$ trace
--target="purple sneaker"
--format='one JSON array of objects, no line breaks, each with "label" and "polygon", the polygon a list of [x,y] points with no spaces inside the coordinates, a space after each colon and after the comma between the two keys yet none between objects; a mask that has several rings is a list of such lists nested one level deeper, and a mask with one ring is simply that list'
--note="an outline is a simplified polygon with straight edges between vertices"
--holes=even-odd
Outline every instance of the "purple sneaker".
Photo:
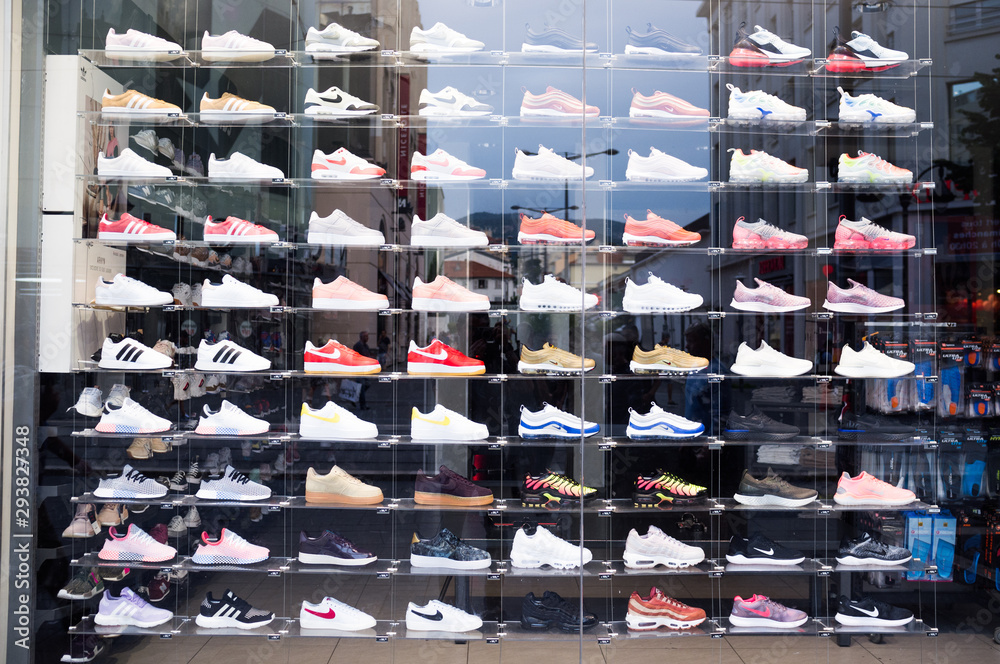
[{"label": "purple sneaker", "polygon": [[113,597],[109,591],[105,591],[99,605],[99,611],[93,620],[97,625],[108,626],[133,626],[148,628],[164,623],[173,618],[172,611],[153,607],[127,587],[122,589],[119,597]]},{"label": "purple sneaker", "polygon": [[762,595],[755,595],[747,600],[736,595],[729,623],[737,627],[759,627],[789,629],[801,626],[807,621],[808,615],[803,611],[789,608]]},{"label": "purple sneaker", "polygon": [[791,295],[780,288],[758,278],[753,278],[759,287],[752,290],[738,280],[731,305],[734,309],[756,312],[788,312],[802,309],[808,307],[811,303],[809,298]]},{"label": "purple sneaker", "polygon": [[823,305],[827,310],[843,313],[883,313],[893,311],[904,307],[905,303],[903,299],[881,294],[851,279],[847,279],[852,287],[848,289],[842,289],[832,282],[828,282],[828,293]]},{"label": "purple sneaker", "polygon": [[298,558],[301,563],[310,564],[325,564],[351,566],[359,566],[368,564],[376,561],[377,557],[374,553],[361,549],[345,538],[327,529],[320,537],[312,538],[304,531],[300,532]]},{"label": "purple sneaker", "polygon": [[453,471],[445,465],[440,465],[438,474],[434,476],[428,476],[418,472],[415,481],[415,489],[414,500],[417,504],[430,505],[468,506],[492,504],[494,498],[491,490],[480,486]]}]

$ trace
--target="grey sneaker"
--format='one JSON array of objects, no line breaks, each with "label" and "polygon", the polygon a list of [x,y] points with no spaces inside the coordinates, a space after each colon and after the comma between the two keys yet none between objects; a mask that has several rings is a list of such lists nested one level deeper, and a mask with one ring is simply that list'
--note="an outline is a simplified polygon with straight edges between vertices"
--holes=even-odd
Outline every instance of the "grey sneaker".
[{"label": "grey sneaker", "polygon": [[758,506],[765,505],[771,505],[791,507],[801,507],[815,500],[819,494],[816,490],[793,486],[783,479],[769,468],[765,477],[761,479],[756,479],[745,470],[734,498],[741,504]]},{"label": "grey sneaker", "polygon": [[77,402],[66,411],[75,409],[78,413],[87,417],[100,417],[103,412],[102,394],[99,388],[93,387],[87,387],[82,390]]},{"label": "grey sneaker", "polygon": [[766,627],[784,629],[790,629],[801,626],[808,620],[808,616],[805,612],[785,606],[762,595],[755,595],[748,600],[736,595],[729,622],[735,627]]},{"label": "grey sneaker", "polygon": [[103,581],[97,573],[97,568],[85,568],[78,572],[56,595],[60,598],[74,600],[83,600],[88,599],[104,591],[104,586]]},{"label": "grey sneaker", "polygon": [[123,384],[114,384],[111,389],[105,403],[110,405],[114,408],[118,408],[122,407],[125,401],[130,395],[130,389]]},{"label": "grey sneaker", "polygon": [[168,492],[162,485],[152,479],[148,478],[127,464],[123,468],[120,475],[100,480],[98,488],[94,492],[95,496],[101,498],[151,499],[165,496]]},{"label": "grey sneaker", "polygon": [[183,517],[179,515],[175,515],[169,522],[167,526],[168,535],[172,537],[180,537],[186,534],[187,530]]}]

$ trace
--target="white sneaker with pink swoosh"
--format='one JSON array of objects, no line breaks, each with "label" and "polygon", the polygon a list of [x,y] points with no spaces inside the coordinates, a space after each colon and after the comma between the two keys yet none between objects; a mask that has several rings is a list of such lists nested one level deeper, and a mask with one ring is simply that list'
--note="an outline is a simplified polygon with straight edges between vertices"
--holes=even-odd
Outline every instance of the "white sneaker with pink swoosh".
[{"label": "white sneaker with pink swoosh", "polygon": [[426,156],[418,152],[414,153],[411,163],[411,179],[420,181],[425,180],[471,180],[484,178],[486,174],[485,170],[474,167],[439,148],[434,152]]}]

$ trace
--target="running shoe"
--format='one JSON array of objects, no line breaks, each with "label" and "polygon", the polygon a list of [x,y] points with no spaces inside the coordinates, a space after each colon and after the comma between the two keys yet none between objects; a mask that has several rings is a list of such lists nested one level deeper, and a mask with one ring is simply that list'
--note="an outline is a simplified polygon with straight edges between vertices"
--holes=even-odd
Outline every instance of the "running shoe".
[{"label": "running shoe", "polygon": [[378,429],[376,424],[362,420],[353,413],[332,401],[328,401],[322,408],[313,410],[307,403],[303,403],[301,407],[299,433],[300,438],[315,440],[341,440],[346,441],[375,439],[378,435]]},{"label": "running shoe", "polygon": [[141,117],[145,118],[158,117],[176,117],[182,115],[182,110],[176,105],[150,97],[135,90],[128,90],[118,95],[111,95],[109,90],[105,89],[102,99],[102,114],[107,116],[126,117]]},{"label": "running shoe", "polygon": [[207,403],[203,406],[202,414],[194,433],[202,435],[229,436],[235,436],[258,435],[266,433],[269,429],[269,423],[265,420],[253,417],[227,400],[223,400],[218,411],[213,411]]},{"label": "running shoe", "polygon": [[685,604],[664,594],[660,589],[654,586],[650,590],[648,595],[643,597],[636,591],[632,592],[628,604],[626,619],[627,628],[631,631],[651,631],[663,627],[676,630],[688,629],[703,623],[707,616],[703,609],[692,607]]},{"label": "running shoe", "polygon": [[644,350],[637,345],[634,349],[630,367],[631,372],[639,374],[646,373],[694,373],[704,369],[709,365],[708,359],[691,355],[683,351],[666,346],[656,344],[652,350],[648,351]]},{"label": "running shoe", "polygon": [[586,105],[580,100],[552,86],[548,86],[544,93],[536,95],[523,87],[524,94],[520,108],[520,117],[568,118],[597,117],[601,114],[598,106]]},{"label": "running shoe", "polygon": [[416,476],[414,490],[414,502],[418,504],[431,505],[448,505],[452,506],[487,505],[493,502],[493,492],[472,482],[463,476],[453,471],[445,465],[440,465],[438,474],[434,476],[429,476],[419,471]]},{"label": "running shoe", "polygon": [[847,251],[868,250],[901,251],[914,247],[916,238],[911,235],[889,231],[864,217],[857,221],[848,220],[845,215],[841,215],[835,235],[834,249]]},{"label": "running shoe", "polygon": [[910,610],[895,606],[866,595],[859,600],[852,600],[842,595],[839,602],[838,611],[835,615],[835,620],[844,626],[885,628],[890,627],[900,627],[910,624],[914,619],[914,614]]},{"label": "running shoe", "polygon": [[489,239],[485,232],[474,230],[458,222],[442,212],[438,212],[434,217],[422,221],[418,215],[414,215],[410,230],[410,245],[416,247],[480,248],[488,247]]},{"label": "running shoe", "polygon": [[223,527],[220,535],[215,541],[211,540],[207,532],[203,532],[194,554],[191,558],[191,562],[200,565],[246,565],[261,562],[268,559],[270,553],[268,548],[252,544],[234,532]]},{"label": "running shoe", "polygon": [[298,548],[298,561],[307,564],[315,564],[349,566],[363,566],[374,562],[378,559],[375,554],[358,547],[344,537],[330,530],[326,530],[319,536],[314,538],[309,536],[305,531],[300,532]]},{"label": "running shoe", "polygon": [[594,360],[581,357],[560,349],[546,342],[540,350],[532,350],[522,344],[518,366],[518,372],[526,374],[580,374],[590,371],[596,366]]},{"label": "running shoe", "polygon": [[742,281],[738,281],[730,306],[738,310],[756,312],[786,312],[800,310],[810,306],[811,302],[809,298],[791,295],[780,288],[755,277],[754,280],[759,287],[753,289],[746,287]]},{"label": "running shoe", "polygon": [[597,44],[585,41],[560,29],[545,24],[540,31],[532,30],[529,23],[526,27],[526,35],[520,51],[525,52],[552,53],[574,53],[597,52]]},{"label": "running shoe", "polygon": [[665,411],[653,402],[647,414],[641,414],[629,407],[629,420],[626,430],[627,437],[634,440],[677,439],[684,439],[696,437],[703,434],[705,430],[705,425]]},{"label": "running shoe", "polygon": [[310,340],[306,340],[304,355],[304,372],[309,373],[337,373],[365,375],[379,373],[382,369],[377,359],[365,356],[342,344],[330,338],[322,347],[315,347]]},{"label": "running shoe", "polygon": [[574,439],[582,436],[589,437],[599,433],[600,427],[597,423],[589,422],[561,410],[547,403],[543,403],[543,407],[535,413],[523,405],[519,408],[521,412],[518,433],[521,438],[528,439],[554,438],[561,439]]},{"label": "running shoe", "polygon": [[554,627],[563,632],[576,633],[592,628],[597,624],[597,618],[595,614],[588,612],[581,613],[579,601],[575,599],[571,600],[564,599],[556,592],[546,590],[541,597],[537,597],[533,592],[529,592],[522,601],[520,625],[524,630],[545,630]]},{"label": "running shoe", "polygon": [[214,283],[206,278],[202,284],[201,295],[199,306],[209,308],[221,308],[225,309],[240,308],[258,308],[278,306],[279,300],[277,296],[260,290],[236,279],[227,273],[222,278],[221,283]]},{"label": "running shoe", "polygon": [[223,93],[218,99],[211,99],[206,91],[201,99],[199,107],[200,119],[205,122],[256,120],[265,121],[274,119],[277,112],[274,107],[234,95],[228,92]]},{"label": "running shoe", "polygon": [[650,148],[650,157],[644,157],[629,148],[629,158],[626,173],[626,179],[630,181],[643,182],[681,182],[694,181],[707,177],[708,169],[694,166],[654,148]]},{"label": "running shoe", "polygon": [[383,500],[383,493],[379,487],[366,483],[350,474],[335,464],[327,474],[321,475],[312,467],[308,467],[305,489],[305,499],[307,503],[322,504],[339,503],[343,504],[362,505],[380,504]]},{"label": "running shoe", "polygon": [[737,353],[736,360],[730,369],[735,373],[740,375],[758,377],[787,377],[798,376],[806,373],[812,369],[813,365],[810,360],[794,358],[778,351],[769,346],[765,340],[761,339],[758,349],[751,349],[745,342],[741,342]]},{"label": "running shoe", "polygon": [[519,299],[519,306],[521,310],[530,311],[578,311],[590,309],[597,305],[599,301],[598,295],[586,294],[566,283],[560,281],[551,274],[546,274],[541,283],[537,285],[530,283],[526,277],[522,281],[522,292]]},{"label": "running shoe", "polygon": [[135,499],[140,500],[160,498],[167,495],[167,488],[156,481],[145,476],[130,465],[126,464],[119,475],[99,480],[99,486],[93,492],[94,497],[110,499]]},{"label": "running shoe", "polygon": [[102,178],[135,179],[168,178],[174,175],[168,167],[158,165],[144,159],[129,148],[124,148],[117,157],[106,157],[102,151],[98,154],[97,175]]},{"label": "running shoe", "polygon": [[311,629],[353,631],[360,631],[374,628],[378,622],[374,617],[354,607],[330,597],[324,597],[322,601],[316,604],[303,600],[300,608],[299,619],[299,629]]},{"label": "running shoe", "polygon": [[883,71],[897,66],[906,61],[909,57],[906,52],[886,48],[867,35],[858,31],[851,31],[851,40],[845,40],[840,33],[839,26],[834,28],[834,33],[836,44],[827,59],[826,67],[827,71],[839,73],[849,73],[865,71]]},{"label": "running shoe", "polygon": [[482,440],[490,436],[486,424],[477,423],[437,403],[431,411],[423,413],[414,406],[411,411],[411,440],[417,441],[438,440],[450,440],[461,441]]},{"label": "running shoe", "polygon": [[[236,501],[254,501],[265,500],[271,497],[271,490],[267,486],[254,481],[228,464],[223,470],[219,477],[211,477],[205,478],[196,494],[197,499]],[[224,406],[230,402],[224,401]]]},{"label": "running shoe", "polygon": [[649,272],[646,284],[640,285],[632,281],[631,277],[626,277],[624,294],[622,302],[624,310],[629,313],[666,313],[690,311],[701,306],[704,301],[701,295],[686,292],[666,282]]},{"label": "running shoe", "polygon": [[744,471],[734,498],[739,504],[758,506],[802,507],[816,500],[819,493],[815,490],[792,485],[768,468],[767,475],[760,479],[754,478],[748,470]]},{"label": "running shoe", "polygon": [[216,242],[226,244],[252,244],[276,242],[280,241],[278,234],[264,226],[229,215],[224,221],[218,222],[213,221],[212,217],[208,216],[205,220],[204,231],[204,241],[212,243]]},{"label": "running shoe", "polygon": [[96,515],[96,507],[92,504],[82,503],[78,503],[75,510],[75,514],[69,525],[65,528],[61,535],[65,538],[89,538],[99,533],[101,529],[101,525]]},{"label": "running shoe", "polygon": [[226,159],[217,159],[214,152],[209,156],[208,171],[208,180],[239,181],[265,181],[284,180],[284,173],[278,168],[261,163],[239,152],[234,152]]},{"label": "running shoe", "polygon": [[582,546],[575,545],[558,537],[540,525],[530,525],[526,524],[516,530],[510,552],[512,567],[536,569],[547,565],[556,569],[573,569],[589,563],[593,558],[592,551]]},{"label": "running shoe", "polygon": [[908,563],[912,558],[912,554],[908,549],[887,544],[881,541],[873,534],[864,530],[857,538],[849,538],[845,535],[840,544],[836,557],[838,563],[844,565],[859,565],[890,566]]},{"label": "running shoe", "polygon": [[200,606],[199,613],[195,619],[197,626],[204,628],[234,628],[246,630],[268,625],[273,619],[274,613],[253,607],[250,604],[227,589],[221,598],[217,599],[209,591]]},{"label": "running shoe", "polygon": [[313,116],[319,119],[330,118],[358,117],[378,113],[379,106],[361,99],[342,90],[334,85],[321,93],[310,87],[307,91],[304,100],[304,115]]},{"label": "running shoe", "polygon": [[804,612],[793,608],[789,608],[765,596],[756,594],[747,600],[739,596],[735,597],[732,611],[729,620],[734,627],[745,627],[791,629],[801,626],[808,620],[808,615]]},{"label": "running shoe", "polygon": [[734,408],[729,415],[723,433],[725,439],[734,441],[745,440],[778,441],[788,440],[799,435],[800,431],[797,427],[778,422],[767,416],[758,409],[756,405],[751,405],[750,411],[745,415],[737,412]]},{"label": "running shoe", "polygon": [[490,115],[495,110],[492,106],[479,102],[473,98],[460,92],[452,86],[446,86],[436,93],[425,88],[420,92],[418,115],[436,117],[478,117]]},{"label": "running shoe", "polygon": [[481,179],[486,176],[485,170],[472,166],[439,148],[434,152],[426,156],[418,152],[414,153],[411,162],[410,176],[412,180],[419,181],[435,180],[446,181],[463,181]]},{"label": "running shoe", "polygon": [[81,392],[76,403],[66,410],[75,410],[81,415],[88,417],[101,417],[104,405],[100,389],[96,387],[85,387]]},{"label": "running shoe", "polygon": [[858,184],[908,184],[913,182],[913,173],[909,170],[897,167],[874,154],[858,151],[857,157],[852,157],[847,153],[842,153],[839,158],[838,165],[838,182]]},{"label": "running shoe", "polygon": [[341,275],[328,284],[324,284],[317,276],[314,280],[312,291],[312,305],[313,309],[344,311],[381,311],[389,308],[388,296],[373,292]]},{"label": "running shoe", "polygon": [[806,236],[782,230],[760,218],[755,222],[748,222],[741,216],[736,221],[733,231],[733,249],[742,249],[758,250],[769,249],[803,249],[807,247],[808,243]]},{"label": "running shoe", "polygon": [[154,607],[145,601],[128,587],[124,587],[116,598],[110,591],[105,591],[99,604],[99,611],[94,617],[94,624],[101,626],[133,626],[147,629],[164,623],[172,619],[174,615],[171,611]]},{"label": "running shoe", "polygon": [[559,507],[566,504],[573,504],[592,499],[597,497],[597,490],[593,488],[582,485],[578,482],[564,475],[547,470],[539,475],[526,474],[521,485],[521,500],[523,506]]},{"label": "running shoe", "polygon": [[808,181],[808,170],[804,168],[799,168],[759,150],[751,150],[749,154],[745,154],[741,149],[731,147],[730,182],[737,183],[763,183],[782,184],[803,183]]},{"label": "running shoe", "polygon": [[412,310],[417,311],[444,312],[480,312],[489,311],[490,307],[489,298],[485,295],[475,293],[457,284],[443,275],[438,275],[433,281],[424,283],[419,276],[415,278],[412,294]]},{"label": "running shoe", "polygon": [[443,22],[438,22],[426,30],[416,26],[412,28],[410,36],[410,51],[420,53],[433,53],[437,54],[454,53],[470,53],[483,50],[485,46],[483,42],[469,38],[465,35],[448,27]]},{"label": "running shoe", "polygon": [[838,86],[836,90],[840,93],[839,112],[839,123],[844,124],[876,125],[886,123],[910,123],[915,122],[916,116],[915,110],[894,104],[873,94],[864,94],[853,96]]},{"label": "running shoe", "polygon": [[101,369],[132,370],[141,370],[164,369],[170,367],[173,363],[172,359],[133,339],[116,334],[112,334],[104,340],[98,365]]},{"label": "running shoe", "polygon": [[627,41],[624,52],[629,55],[677,56],[690,57],[701,55],[701,48],[680,39],[661,29],[655,27],[651,23],[647,23],[646,32],[642,33],[626,25]]},{"label": "running shoe", "polygon": [[832,282],[828,282],[828,291],[823,306],[827,310],[843,313],[862,313],[869,314],[890,312],[903,308],[905,304],[904,300],[879,293],[851,279],[847,279],[851,287],[844,290]]},{"label": "running shoe", "polygon": [[650,118],[667,121],[676,126],[688,126],[707,123],[710,113],[707,109],[698,107],[676,96],[656,90],[652,95],[646,96],[632,88],[633,96],[630,107],[629,114],[630,118]]},{"label": "running shoe", "polygon": [[324,29],[320,30],[314,27],[309,27],[306,33],[304,50],[315,58],[327,54],[331,55],[369,51],[378,49],[380,45],[378,41],[361,35],[334,22],[327,25]]},{"label": "running shoe", "polygon": [[844,346],[841,352],[840,361],[834,370],[836,374],[851,378],[897,378],[908,375],[914,371],[915,365],[911,362],[891,357],[882,353],[865,341],[861,351],[855,351],[849,344]]},{"label": "running shoe", "polygon": [[383,177],[387,173],[384,169],[353,154],[346,148],[342,147],[328,155],[318,149],[314,150],[311,168],[311,179],[358,180],[374,179]]},{"label": "running shoe", "polygon": [[914,427],[896,423],[880,416],[869,414],[855,414],[849,411],[841,415],[838,425],[838,440],[887,442],[903,440],[912,437],[917,433]]},{"label": "running shoe", "polygon": [[639,474],[636,479],[633,494],[633,502],[636,507],[661,507],[669,505],[686,504],[693,504],[702,502],[708,496],[708,488],[703,486],[688,482],[674,474],[658,469],[653,474],[647,475]]},{"label": "running shoe", "polygon": [[479,629],[482,625],[482,619],[477,616],[435,599],[422,606],[408,601],[405,619],[405,623],[407,631],[417,632],[426,631],[450,633],[461,633]]},{"label": "running shoe", "polygon": [[103,277],[99,277],[95,287],[95,304],[105,306],[162,306],[173,302],[173,295],[159,290],[119,272],[110,282]]},{"label": "running shoe", "polygon": [[120,407],[115,407],[110,401],[105,404],[104,411],[99,422],[95,427],[96,431],[104,433],[135,434],[147,434],[168,431],[171,427],[171,421],[154,414],[130,398],[126,398]]},{"label": "running shoe", "polygon": [[235,30],[231,30],[221,35],[213,36],[206,30],[203,35],[201,55],[202,59],[208,62],[224,61],[235,62],[260,62],[268,60],[275,56],[275,48],[269,43],[241,34]]},{"label": "running shoe", "polygon": [[177,550],[173,547],[161,543],[153,539],[150,535],[134,524],[130,524],[125,534],[119,534],[115,526],[109,527],[108,534],[110,539],[106,540],[98,555],[99,559],[103,560],[137,562],[162,562],[173,559],[177,554]]},{"label": "running shoe", "polygon": [[238,372],[265,371],[271,368],[271,360],[260,356],[228,339],[219,341],[213,344],[204,339],[199,342],[195,370],[210,372]]},{"label": "running shoe", "polygon": [[908,505],[916,500],[915,492],[897,487],[862,471],[859,475],[853,477],[847,472],[843,472],[839,480],[836,492],[833,500],[840,505],[856,506],[887,507]]},{"label": "running shoe", "polygon": [[98,575],[96,567],[82,569],[74,575],[71,579],[57,594],[58,598],[74,600],[85,600],[104,592],[104,586],[103,579]]},{"label": "running shoe", "polygon": [[492,562],[490,554],[483,550],[472,546],[462,541],[446,528],[442,528],[436,536],[430,539],[421,539],[418,534],[414,532],[410,547],[410,566],[416,568],[433,568],[457,570],[463,571],[468,570],[489,568]]},{"label": "running shoe", "polygon": [[576,163],[564,157],[558,155],[552,150],[539,144],[539,151],[537,155],[529,155],[519,149],[515,149],[515,158],[512,170],[512,178],[518,180],[575,180],[592,177],[594,171],[592,167]]},{"label": "running shoe", "polygon": [[519,213],[520,225],[517,238],[519,243],[528,245],[533,244],[576,244],[593,240],[596,236],[595,230],[585,229],[571,222],[560,219],[546,212],[536,219],[532,218],[522,212]]},{"label": "running shoe", "polygon": [[635,528],[631,529],[627,536],[623,556],[625,567],[632,569],[651,569],[659,565],[672,569],[686,568],[699,563],[705,559],[704,550],[699,547],[688,545],[668,535],[654,525],[649,525],[645,535],[639,535]]},{"label": "running shoe", "polygon": [[647,209],[647,216],[645,220],[638,220],[625,213],[625,225],[622,238],[623,244],[627,246],[688,246],[698,242],[702,239],[699,233],[685,230],[675,223],[661,217]]},{"label": "running shoe", "polygon": [[440,376],[468,376],[481,375],[485,373],[485,365],[482,361],[469,357],[435,338],[426,347],[420,347],[412,339],[409,344],[407,359],[407,373],[413,375]]},{"label": "running shoe", "polygon": [[106,37],[105,56],[113,59],[130,60],[167,61],[176,59],[182,56],[184,52],[181,46],[174,42],[130,28],[123,34],[116,33],[115,28],[110,28]]},{"label": "running shoe", "polygon": [[759,532],[755,532],[748,538],[737,535],[733,535],[730,540],[726,559],[729,564],[744,565],[789,566],[801,564],[805,559],[804,554],[800,551],[783,546]]},{"label": "running shoe", "polygon": [[98,230],[98,239],[108,241],[113,240],[134,243],[176,241],[176,233],[165,228],[155,225],[133,216],[127,212],[122,214],[117,221],[111,221],[105,212],[101,217]]},{"label": "running shoe", "polygon": [[812,54],[809,49],[786,42],[772,33],[756,25],[753,33],[747,33],[744,21],[739,28],[735,45],[729,56],[729,63],[734,66],[745,67],[788,66],[800,62]]},{"label": "running shoe", "polygon": [[740,123],[797,123],[804,122],[806,118],[806,113],[805,109],[791,105],[777,97],[759,90],[755,90],[744,92],[732,84],[725,84],[730,91],[728,109],[728,120]]},{"label": "running shoe", "polygon": [[349,216],[340,209],[336,209],[326,217],[320,217],[315,211],[311,212],[308,226],[307,243],[316,244],[359,247],[378,247],[385,244],[385,238],[380,231],[366,227]]}]

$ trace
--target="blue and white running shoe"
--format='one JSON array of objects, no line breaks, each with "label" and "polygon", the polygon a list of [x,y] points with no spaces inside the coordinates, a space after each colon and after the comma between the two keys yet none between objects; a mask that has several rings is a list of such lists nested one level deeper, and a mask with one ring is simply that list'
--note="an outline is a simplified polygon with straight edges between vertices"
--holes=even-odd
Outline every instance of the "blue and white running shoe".
[{"label": "blue and white running shoe", "polygon": [[664,411],[656,403],[652,403],[649,413],[643,415],[630,408],[630,417],[626,432],[629,439],[682,439],[695,437],[704,433],[705,428],[703,424],[686,419],[680,416]]},{"label": "blue and white running shoe", "polygon": [[580,418],[560,410],[544,402],[542,409],[537,412],[532,412],[522,405],[520,422],[518,430],[519,436],[526,439],[555,438],[571,439],[580,437],[581,433],[587,437],[597,434],[600,430],[600,426],[596,423],[584,421]]}]

